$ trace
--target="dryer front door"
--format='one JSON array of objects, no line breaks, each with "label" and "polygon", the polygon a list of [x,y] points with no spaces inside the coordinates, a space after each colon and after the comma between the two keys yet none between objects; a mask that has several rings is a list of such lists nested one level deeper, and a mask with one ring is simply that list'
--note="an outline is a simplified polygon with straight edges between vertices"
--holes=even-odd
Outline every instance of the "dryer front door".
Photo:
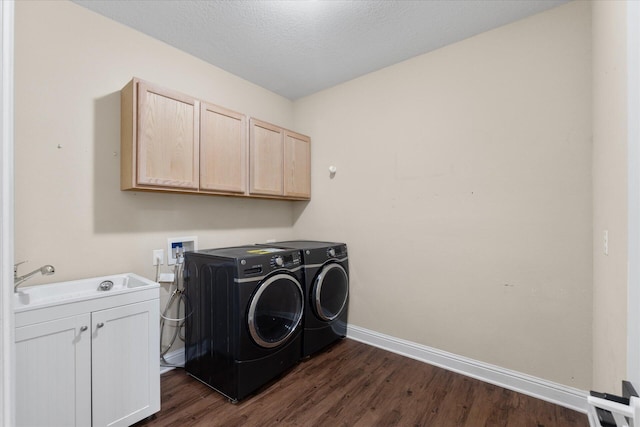
[{"label": "dryer front door", "polygon": [[265,348],[273,348],[285,343],[296,331],[301,321],[303,312],[303,292],[301,284],[291,275],[280,273],[267,278],[261,282],[254,294],[250,303],[247,321],[251,337],[259,345]]},{"label": "dryer front door", "polygon": [[338,317],[344,308],[348,298],[349,288],[349,283],[348,276],[344,268],[340,265],[336,263],[329,263],[324,265],[320,272],[315,278],[311,295],[311,305],[316,316],[320,319],[329,322]]}]

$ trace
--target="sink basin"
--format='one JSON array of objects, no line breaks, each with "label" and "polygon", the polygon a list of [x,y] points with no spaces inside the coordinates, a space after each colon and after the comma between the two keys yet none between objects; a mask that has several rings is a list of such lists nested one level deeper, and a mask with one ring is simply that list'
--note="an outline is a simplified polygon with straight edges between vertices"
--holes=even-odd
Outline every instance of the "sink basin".
[{"label": "sink basin", "polygon": [[[122,293],[133,292],[154,287],[159,287],[159,284],[134,273],[121,274],[70,281],[39,285],[21,288],[13,295],[14,311],[18,312],[23,310],[60,304],[87,299],[104,297]],[[102,282],[111,281],[113,286],[100,286]]]}]

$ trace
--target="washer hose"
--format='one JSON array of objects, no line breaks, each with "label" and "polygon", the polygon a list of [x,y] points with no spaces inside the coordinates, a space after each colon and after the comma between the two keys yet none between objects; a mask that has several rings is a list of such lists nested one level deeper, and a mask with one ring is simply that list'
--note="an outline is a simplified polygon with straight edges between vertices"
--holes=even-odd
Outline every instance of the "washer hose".
[{"label": "washer hose", "polygon": [[[161,365],[171,367],[184,367],[180,365],[169,364],[164,357],[172,347],[178,337],[184,342],[184,336],[181,332],[184,326],[187,315],[181,317],[180,312],[181,312],[180,301],[185,308],[186,306],[186,297],[183,289],[180,289],[180,279],[182,275],[184,264],[184,257],[181,251],[177,250],[176,257],[176,263],[174,269],[174,280],[172,286],[175,285],[175,288],[170,297],[163,311],[160,316],[160,351]],[[163,343],[165,322],[176,322],[169,344],[165,346]],[[175,318],[168,317],[168,314],[177,300],[177,313]]]}]

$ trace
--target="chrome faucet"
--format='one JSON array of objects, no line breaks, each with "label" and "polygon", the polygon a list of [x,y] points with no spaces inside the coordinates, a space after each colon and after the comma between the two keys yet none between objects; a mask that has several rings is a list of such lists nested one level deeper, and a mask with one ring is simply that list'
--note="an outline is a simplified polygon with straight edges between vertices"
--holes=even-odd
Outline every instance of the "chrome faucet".
[{"label": "chrome faucet", "polygon": [[14,292],[17,292],[17,288],[24,282],[39,272],[43,275],[51,275],[55,273],[55,268],[51,265],[45,265],[31,272],[21,276],[17,276],[18,265],[24,263],[24,261],[14,265]]}]

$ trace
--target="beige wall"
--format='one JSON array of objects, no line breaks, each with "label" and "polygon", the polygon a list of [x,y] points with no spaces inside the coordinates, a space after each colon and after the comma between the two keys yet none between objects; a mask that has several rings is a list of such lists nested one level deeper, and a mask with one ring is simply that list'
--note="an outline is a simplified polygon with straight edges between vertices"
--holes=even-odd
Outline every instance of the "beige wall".
[{"label": "beige wall", "polygon": [[[292,202],[184,195],[121,192],[119,188],[120,89],[135,76],[286,127],[293,127],[293,109],[290,101],[72,3],[60,1],[22,1],[16,3],[16,88],[15,259],[30,261],[21,267],[21,273],[49,263],[56,267],[55,281],[132,271],[153,279],[152,249],[167,248],[167,237],[198,236],[200,248],[242,244],[292,237]],[[44,283],[52,278],[35,278],[31,283]]]},{"label": "beige wall", "polygon": [[[350,322],[363,327],[580,388],[589,388],[591,380],[592,256],[591,137],[591,11],[589,2],[575,2],[363,77],[293,103],[165,45],[68,2],[33,1],[16,4],[16,260],[29,259],[23,271],[49,262],[57,267],[56,281],[130,270],[152,278],[151,250],[166,247],[166,237],[198,235],[201,248],[296,237],[338,240],[349,243],[352,280]],[[133,75],[313,136],[313,198],[310,204],[233,198],[120,192],[119,187],[119,90]],[[339,168],[333,180],[329,177],[328,165]]]},{"label": "beige wall", "polygon": [[[295,102],[296,128],[313,136],[313,199],[306,207],[296,206],[295,235],[347,241],[350,249],[351,286],[350,323],[369,329],[587,390],[591,381],[592,248],[591,149],[591,11],[589,2],[574,2],[382,70]],[[329,177],[328,166],[337,166],[335,178]]]},{"label": "beige wall", "polygon": [[[593,260],[594,267],[593,344],[593,388],[620,393],[620,380],[626,379],[627,327],[627,116],[626,75],[627,71],[626,52],[626,3],[621,1],[593,1],[593,205],[594,227]],[[609,230],[609,256],[605,255],[603,249],[603,230]]]}]

